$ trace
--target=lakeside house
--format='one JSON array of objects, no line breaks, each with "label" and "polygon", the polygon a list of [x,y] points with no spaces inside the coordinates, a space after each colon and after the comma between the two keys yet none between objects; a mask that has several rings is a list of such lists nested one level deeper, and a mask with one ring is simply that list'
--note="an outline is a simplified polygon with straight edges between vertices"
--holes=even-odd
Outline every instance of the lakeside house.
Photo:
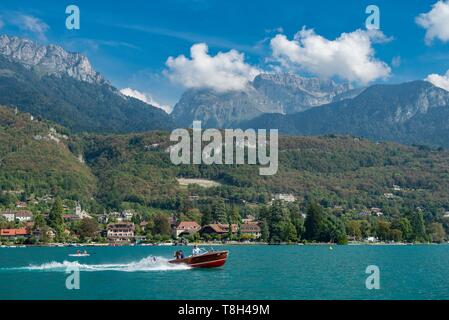
[{"label": "lakeside house", "polygon": [[134,215],[135,215],[135,211],[133,210],[124,210],[120,212],[114,211],[116,212],[111,212],[104,216],[102,218],[103,223],[113,220],[117,221],[118,222],[127,222],[131,221]]},{"label": "lakeside house", "polygon": [[250,215],[249,214],[246,218],[242,219],[242,222],[243,224],[256,222],[256,218],[254,216]]},{"label": "lakeside house", "polygon": [[2,212],[1,216],[6,220],[6,221],[11,222],[15,221],[15,212],[11,211],[12,210],[9,210]]},{"label": "lakeside house", "polygon": [[[228,224],[211,224],[203,227],[200,231],[201,235],[228,235],[230,230]],[[261,238],[261,228],[257,222],[248,222],[240,225],[240,233],[243,235],[248,235],[252,236],[256,239]],[[239,230],[239,226],[236,224],[231,224],[231,233],[234,235],[238,234]]]},{"label": "lakeside house", "polygon": [[175,231],[174,233],[177,239],[181,236],[186,236],[194,234],[200,231],[201,227],[197,222],[193,221],[183,221],[178,224],[174,230]]},{"label": "lakeside house", "polygon": [[13,222],[17,220],[20,222],[28,222],[32,220],[33,218],[33,213],[30,211],[14,211],[9,210],[2,212],[1,216],[7,221],[9,222]]},{"label": "lakeside house", "polygon": [[26,228],[18,228],[14,229],[0,229],[0,238],[12,239],[16,239],[20,237],[26,237],[30,236],[30,231]]},{"label": "lakeside house", "polygon": [[378,216],[378,217],[383,216],[383,214],[382,209],[374,207],[373,207],[370,209],[372,214]]},{"label": "lakeside house", "polygon": [[55,230],[49,227],[45,227],[47,228],[35,228],[32,233],[33,237],[37,240],[39,241],[43,239],[44,238],[48,238],[46,239],[52,240],[56,237],[56,233]]},{"label": "lakeside house", "polygon": [[110,242],[129,242],[134,239],[135,235],[135,227],[134,223],[126,222],[121,222],[119,223],[112,223],[107,226],[107,230],[106,233],[107,237]]},{"label": "lakeside house", "polygon": [[17,201],[16,204],[16,208],[27,208],[27,203],[22,201]]},{"label": "lakeside house", "polygon": [[74,221],[78,221],[82,219],[77,215],[73,214],[64,214],[63,217],[64,221],[69,222]]},{"label": "lakeside house", "polygon": [[145,231],[147,227],[148,223],[147,221],[142,221],[142,223],[141,221],[139,225],[140,227],[142,232],[146,232]]},{"label": "lakeside house", "polygon": [[283,201],[289,203],[294,202],[296,201],[296,197],[292,194],[275,194],[272,199],[272,201],[277,201],[275,200]]},{"label": "lakeside house", "polygon": [[27,222],[32,221],[33,217],[33,213],[29,211],[20,211],[15,213],[15,220],[17,220],[21,222]]}]

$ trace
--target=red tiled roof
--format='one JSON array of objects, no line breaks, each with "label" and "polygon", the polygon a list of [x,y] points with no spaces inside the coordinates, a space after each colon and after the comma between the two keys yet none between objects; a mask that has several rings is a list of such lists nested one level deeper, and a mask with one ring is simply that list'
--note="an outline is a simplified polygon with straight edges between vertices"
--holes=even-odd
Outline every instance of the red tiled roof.
[{"label": "red tiled roof", "polygon": [[[257,222],[252,222],[250,223],[246,223],[241,225],[240,227],[240,231],[244,233],[257,233],[261,232],[261,228],[259,226]],[[227,233],[229,232],[229,225],[227,224],[211,224],[205,227],[210,227],[213,231],[220,234]],[[238,226],[237,224],[233,224],[231,226],[233,234],[238,232]]]},{"label": "red tiled roof", "polygon": [[21,228],[17,229],[0,229],[0,236],[15,236],[28,235],[29,233],[27,229],[25,228]]},{"label": "red tiled roof", "polygon": [[16,218],[19,217],[31,217],[33,216],[32,212],[28,211],[19,211],[15,213]]},{"label": "red tiled roof", "polygon": [[179,230],[199,230],[201,227],[197,222],[193,221],[184,221],[179,224],[176,229]]},{"label": "red tiled roof", "polygon": [[107,229],[109,230],[120,229],[127,229],[125,228],[132,229],[134,232],[135,227],[134,223],[129,223],[123,222],[121,223],[112,223],[107,225]]}]

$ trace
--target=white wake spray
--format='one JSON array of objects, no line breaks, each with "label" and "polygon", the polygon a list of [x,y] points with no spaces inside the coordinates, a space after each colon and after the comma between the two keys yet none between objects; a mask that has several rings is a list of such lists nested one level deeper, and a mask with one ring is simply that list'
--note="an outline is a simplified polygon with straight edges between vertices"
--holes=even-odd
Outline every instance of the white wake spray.
[{"label": "white wake spray", "polygon": [[84,264],[77,261],[73,262],[71,261],[55,262],[55,261],[38,265],[31,265],[26,267],[14,268],[16,269],[35,271],[59,271],[64,272],[68,267],[77,268],[81,271],[92,272],[108,271],[129,272],[142,272],[159,271],[182,270],[187,270],[191,268],[187,265],[175,264],[170,264],[166,258],[158,257],[151,257],[142,258],[140,261],[120,264]]}]

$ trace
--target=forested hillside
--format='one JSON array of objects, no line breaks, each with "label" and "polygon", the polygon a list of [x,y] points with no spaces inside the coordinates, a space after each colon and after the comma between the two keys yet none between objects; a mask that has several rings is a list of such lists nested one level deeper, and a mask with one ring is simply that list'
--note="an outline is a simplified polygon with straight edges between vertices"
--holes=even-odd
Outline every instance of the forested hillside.
[{"label": "forested hillside", "polygon": [[[1,108],[0,117],[0,180],[1,190],[9,194],[14,192],[22,197],[41,196],[47,194],[80,201],[94,214],[129,208],[145,213],[162,212],[187,216],[200,221],[202,216],[213,213],[218,204],[225,203],[230,208],[236,207],[242,216],[252,213],[262,217],[265,209],[276,194],[292,194],[297,200],[296,208],[305,212],[307,203],[317,202],[333,216],[349,215],[354,217],[374,207],[381,208],[386,219],[394,219],[408,215],[412,212],[422,211],[426,222],[440,221],[444,213],[449,207],[447,192],[449,188],[449,155],[447,151],[422,147],[412,147],[391,143],[376,143],[347,136],[301,137],[280,137],[279,170],[275,176],[259,176],[257,166],[244,165],[226,166],[187,165],[175,166],[171,164],[167,149],[170,145],[168,132],[157,132],[121,135],[96,135],[88,134],[64,136],[64,129],[47,122],[29,118],[30,114],[16,113],[11,109]],[[219,183],[206,188],[195,185],[179,185],[177,178],[199,178],[211,180]]]}]

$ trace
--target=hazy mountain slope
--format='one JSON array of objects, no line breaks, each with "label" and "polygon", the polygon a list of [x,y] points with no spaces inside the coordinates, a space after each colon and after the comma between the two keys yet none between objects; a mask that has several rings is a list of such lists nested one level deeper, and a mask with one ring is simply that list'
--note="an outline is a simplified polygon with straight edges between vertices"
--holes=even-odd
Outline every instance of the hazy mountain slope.
[{"label": "hazy mountain slope", "polygon": [[239,122],[243,119],[251,119],[267,112],[283,112],[279,106],[274,104],[252,87],[248,87],[245,91],[240,91],[221,93],[206,89],[194,90],[188,90],[175,106],[171,116],[178,125],[182,127],[191,127],[194,120],[201,120],[203,127],[220,128],[228,127],[235,123]]},{"label": "hazy mountain slope", "polygon": [[277,113],[288,114],[302,111],[334,101],[346,93],[351,97],[359,92],[351,90],[351,86],[347,84],[337,84],[330,80],[323,80],[316,78],[305,78],[290,74],[261,74],[255,78],[253,82],[249,83],[245,90],[222,93],[218,93],[211,89],[189,90],[184,94],[174,108],[172,115],[173,119],[181,126],[191,126],[193,120],[201,120],[206,127],[216,127],[221,128],[237,126],[242,121],[249,120],[266,113]]},{"label": "hazy mountain slope", "polygon": [[428,82],[420,81],[413,82],[396,85],[375,85],[365,90],[355,98],[340,101],[288,116],[278,115],[263,115],[241,125],[247,128],[278,128],[281,132],[296,135],[349,134],[365,137],[376,140],[387,140],[405,143],[427,144],[437,146],[444,146],[449,147],[449,92],[434,86]]}]

